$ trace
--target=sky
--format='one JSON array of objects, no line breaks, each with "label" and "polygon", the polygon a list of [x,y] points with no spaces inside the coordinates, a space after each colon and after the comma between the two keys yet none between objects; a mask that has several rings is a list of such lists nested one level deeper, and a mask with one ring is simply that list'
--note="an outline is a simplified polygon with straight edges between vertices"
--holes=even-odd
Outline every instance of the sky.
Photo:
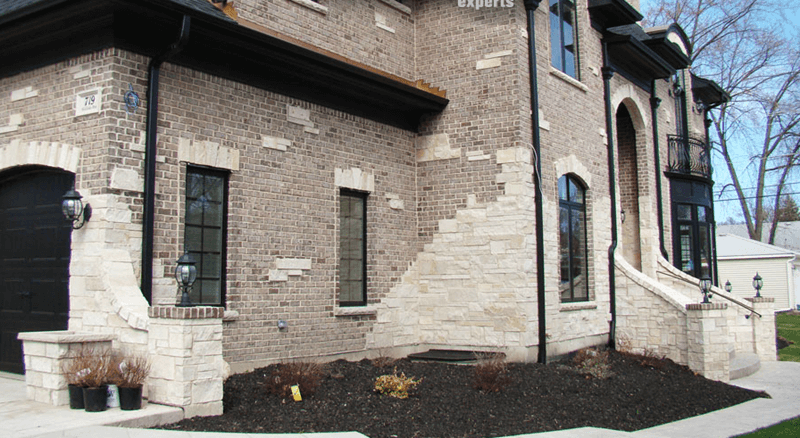
[{"label": "sky", "polygon": [[[718,223],[723,222],[731,218],[738,222],[743,222],[743,213],[742,215],[740,204],[731,187],[726,188],[723,194],[720,197],[720,192],[726,184],[730,183],[730,178],[727,170],[724,165],[719,154],[715,154],[713,163],[714,167],[714,173],[713,177],[715,182],[714,190],[715,206],[715,218]],[[788,24],[787,29],[793,29],[800,32],[800,0],[786,0],[786,6],[794,4],[796,7],[787,8],[787,16]],[[800,204],[800,180],[788,182],[784,193],[795,193],[794,197],[798,204]],[[656,2],[653,0],[640,0],[640,12],[645,13],[649,6]],[[751,182],[740,180],[743,187],[749,188],[755,185]],[[747,154],[743,152],[741,159],[748,160]],[[750,190],[751,194],[755,190]]]}]

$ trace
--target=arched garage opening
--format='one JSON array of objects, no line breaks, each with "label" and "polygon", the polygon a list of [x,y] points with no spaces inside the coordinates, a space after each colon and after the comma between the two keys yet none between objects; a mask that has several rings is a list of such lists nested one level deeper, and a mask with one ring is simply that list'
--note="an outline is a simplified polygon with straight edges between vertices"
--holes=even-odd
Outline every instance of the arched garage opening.
[{"label": "arched garage opening", "polygon": [[69,305],[69,269],[72,225],[61,214],[61,197],[74,185],[74,174],[58,169],[36,166],[26,166],[0,172],[0,296],[0,370],[17,373],[24,373],[21,342],[16,339],[19,332],[62,330],[67,329]]}]

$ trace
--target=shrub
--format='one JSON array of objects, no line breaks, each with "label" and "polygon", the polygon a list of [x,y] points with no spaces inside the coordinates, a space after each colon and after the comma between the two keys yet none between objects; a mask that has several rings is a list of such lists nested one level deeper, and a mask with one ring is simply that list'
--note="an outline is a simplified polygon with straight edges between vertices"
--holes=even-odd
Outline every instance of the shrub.
[{"label": "shrub", "polygon": [[115,365],[115,376],[114,383],[120,387],[129,388],[135,388],[143,386],[150,372],[150,364],[148,358],[141,356],[134,355],[130,356],[121,356]]},{"label": "shrub", "polygon": [[608,362],[608,351],[599,351],[593,348],[585,348],[577,352],[573,358],[573,363],[578,372],[585,375],[589,378],[606,379],[612,376],[611,368]]},{"label": "shrub", "polygon": [[498,392],[505,388],[509,384],[511,379],[508,373],[507,363],[505,361],[505,355],[500,353],[492,354],[478,354],[477,361],[474,372],[473,385],[476,389],[488,392]]},{"label": "shrub", "polygon": [[393,397],[403,399],[408,398],[410,392],[412,392],[415,388],[423,379],[416,380],[412,377],[406,377],[404,373],[401,373],[398,377],[396,367],[392,375],[383,375],[376,378],[375,387],[375,391]]},{"label": "shrub", "polygon": [[382,350],[379,350],[379,356],[371,360],[371,362],[375,367],[380,368],[384,368],[392,365],[398,360],[391,357]]},{"label": "shrub", "polygon": [[277,369],[273,371],[271,376],[267,380],[265,386],[268,393],[279,395],[286,398],[292,397],[291,386],[298,385],[302,396],[311,395],[315,393],[325,373],[325,365],[320,363],[310,362],[292,362],[278,365]]},{"label": "shrub", "polygon": [[111,364],[113,360],[111,353],[106,351],[102,352],[96,352],[90,349],[86,349],[81,351],[78,355],[66,361],[62,365],[62,371],[68,384],[91,388],[98,387],[109,383],[109,379]]}]

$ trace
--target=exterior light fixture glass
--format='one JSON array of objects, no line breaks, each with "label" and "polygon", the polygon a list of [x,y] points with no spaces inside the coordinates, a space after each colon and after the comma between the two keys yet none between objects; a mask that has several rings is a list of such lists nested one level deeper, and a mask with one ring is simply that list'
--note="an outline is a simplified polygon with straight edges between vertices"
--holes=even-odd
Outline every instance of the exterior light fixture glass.
[{"label": "exterior light fixture glass", "polygon": [[72,222],[72,229],[80,229],[91,217],[91,207],[88,203],[84,206],[81,200],[82,196],[73,187],[62,196],[62,212],[66,219]]},{"label": "exterior light fixture glass", "polygon": [[726,292],[731,293],[732,289],[732,286],[729,280],[727,281],[726,282],[724,288]]},{"label": "exterior light fixture glass", "polygon": [[175,271],[175,276],[179,286],[182,290],[181,299],[177,306],[180,307],[189,307],[193,305],[189,296],[189,292],[197,277],[196,260],[186,252],[178,259]]},{"label": "exterior light fixture glass", "polygon": [[756,291],[756,297],[761,297],[760,292],[760,291],[763,286],[763,280],[757,272],[756,274],[753,278],[753,286]]},{"label": "exterior light fixture glass", "polygon": [[704,276],[700,281],[699,286],[700,284],[700,289],[703,294],[704,298],[702,303],[710,303],[710,299],[711,293],[710,294],[712,284],[711,280],[708,276]]}]

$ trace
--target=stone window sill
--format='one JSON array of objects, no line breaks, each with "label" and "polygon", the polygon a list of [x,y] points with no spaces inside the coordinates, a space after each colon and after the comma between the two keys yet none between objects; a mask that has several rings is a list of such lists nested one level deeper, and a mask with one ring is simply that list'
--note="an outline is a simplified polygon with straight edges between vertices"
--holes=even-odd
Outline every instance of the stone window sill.
[{"label": "stone window sill", "polygon": [[338,317],[355,316],[362,316],[377,315],[377,309],[373,306],[369,306],[357,307],[337,307],[334,312],[334,315]]},{"label": "stone window sill", "polygon": [[598,307],[596,302],[582,302],[580,303],[563,303],[559,309],[561,312],[570,311],[586,310],[595,309]]},{"label": "stone window sill", "polygon": [[556,77],[578,89],[586,93],[589,91],[588,87],[581,82],[570,76],[551,66],[550,69],[550,74]]},{"label": "stone window sill", "polygon": [[408,15],[410,15],[412,11],[411,12],[411,8],[398,2],[394,0],[378,0]]},{"label": "stone window sill", "polygon": [[328,11],[327,7],[315,2],[311,0],[289,0],[295,3],[313,10],[327,16]]}]

